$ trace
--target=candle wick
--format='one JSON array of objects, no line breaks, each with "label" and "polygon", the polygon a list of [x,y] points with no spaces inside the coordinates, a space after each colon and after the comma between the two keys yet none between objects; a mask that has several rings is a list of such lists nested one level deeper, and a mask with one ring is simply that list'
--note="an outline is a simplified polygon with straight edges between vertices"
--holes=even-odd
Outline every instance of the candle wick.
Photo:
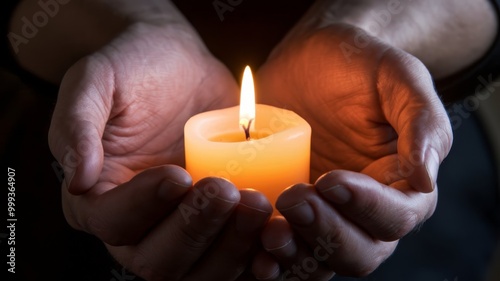
[{"label": "candle wick", "polygon": [[248,126],[246,126],[242,125],[242,127],[245,133],[245,137],[248,142],[251,138],[250,137],[250,129],[253,119],[250,119],[248,123]]}]

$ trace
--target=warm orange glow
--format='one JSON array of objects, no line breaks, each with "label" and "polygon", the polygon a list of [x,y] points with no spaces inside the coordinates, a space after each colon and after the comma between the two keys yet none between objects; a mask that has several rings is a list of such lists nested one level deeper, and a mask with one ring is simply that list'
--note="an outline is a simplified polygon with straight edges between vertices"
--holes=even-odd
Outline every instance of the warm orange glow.
[{"label": "warm orange glow", "polygon": [[243,76],[242,81],[240,99],[240,103],[239,124],[246,130],[250,130],[249,126],[253,120],[253,124],[255,120],[255,95],[254,84],[251,70],[249,66],[246,66]]},{"label": "warm orange glow", "polygon": [[[307,122],[294,112],[267,105],[255,104],[254,84],[250,68],[246,66],[242,81],[240,106],[205,112],[199,114],[190,118],[184,128],[185,156],[186,168],[194,182],[210,176],[221,177],[229,180],[240,189],[250,188],[261,191],[273,205],[284,189],[296,183],[309,182],[311,128]],[[273,216],[279,215],[278,210],[274,209]],[[257,113],[259,118],[255,120]],[[240,120],[237,124],[236,118]]]}]

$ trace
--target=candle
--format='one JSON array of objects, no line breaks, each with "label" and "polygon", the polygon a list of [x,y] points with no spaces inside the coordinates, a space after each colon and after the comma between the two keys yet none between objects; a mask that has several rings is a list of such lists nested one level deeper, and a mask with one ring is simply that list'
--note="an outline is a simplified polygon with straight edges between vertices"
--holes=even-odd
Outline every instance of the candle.
[{"label": "candle", "polygon": [[[240,106],[206,112],[196,115],[189,119],[185,126],[184,131],[186,169],[191,175],[194,182],[211,175],[228,179],[240,189],[250,188],[258,190],[265,194],[269,201],[274,205],[279,194],[290,185],[303,182],[309,182],[311,128],[305,120],[295,113],[291,111],[261,104],[255,104],[254,84],[250,69],[247,65],[244,73],[241,91]],[[277,215],[276,208],[273,215]]]}]

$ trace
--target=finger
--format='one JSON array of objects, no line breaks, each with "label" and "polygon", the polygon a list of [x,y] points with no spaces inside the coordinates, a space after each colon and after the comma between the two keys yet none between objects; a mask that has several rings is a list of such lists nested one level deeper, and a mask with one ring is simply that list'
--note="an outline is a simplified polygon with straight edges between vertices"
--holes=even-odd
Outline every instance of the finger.
[{"label": "finger", "polygon": [[281,277],[285,280],[297,280],[293,278],[301,280],[329,280],[334,276],[334,272],[326,267],[323,262],[324,260],[318,251],[311,251],[305,243],[295,237],[291,228],[287,221],[282,217],[274,217],[266,226],[262,234],[262,243],[267,252],[273,255],[274,259],[281,265]]},{"label": "finger", "polygon": [[324,263],[337,274],[353,276],[365,276],[377,268],[395,249],[397,242],[384,242],[374,239],[367,233],[345,218],[316,193],[311,185],[299,184],[287,189],[279,198],[276,205],[300,238],[304,240],[309,248],[313,251],[315,259]]},{"label": "finger", "polygon": [[251,268],[253,276],[258,280],[273,280],[277,279],[280,275],[280,266],[278,262],[274,258],[271,254],[263,250],[262,250],[257,253],[252,262],[252,266]]},{"label": "finger", "polygon": [[268,223],[263,231],[261,236],[262,244],[265,250],[270,253],[277,257],[279,261],[283,261],[291,259],[296,256],[297,252],[297,246],[292,229],[286,220],[282,216],[277,216],[272,218]]},{"label": "finger", "polygon": [[[212,280],[236,280],[238,276],[244,272],[252,258],[260,247],[260,232],[271,215],[273,211],[272,206],[263,194],[252,190],[240,190],[240,201],[223,232],[209,250],[197,264],[183,280],[207,280],[207,275]],[[220,265],[224,265],[225,269],[221,269]]]},{"label": "finger", "polygon": [[223,229],[232,212],[240,199],[240,194],[233,184],[221,178],[206,178],[197,182],[184,198],[172,214],[151,230],[141,243],[135,246],[115,247],[108,245],[110,252],[114,253],[116,259],[122,264],[128,264],[135,268],[138,275],[147,280],[180,280],[194,265],[204,254]]},{"label": "finger", "polygon": [[[386,52],[380,69],[377,86],[382,102],[382,109],[388,121],[395,129],[399,136],[398,141],[399,169],[397,173],[386,175],[387,184],[406,178],[415,190],[423,192],[432,192],[435,186],[439,165],[447,155],[452,145],[452,133],[450,123],[443,105],[436,94],[430,74],[423,64],[412,56],[399,50],[392,49]],[[393,79],[395,75],[399,79]]]},{"label": "finger", "polygon": [[336,170],[328,173],[319,178],[315,184],[315,188],[322,197],[345,217],[356,224],[361,228],[365,230],[372,236],[383,241],[393,241],[401,238],[431,216],[435,209],[437,202],[437,190],[431,193],[423,194],[419,192],[411,190],[405,193],[391,187],[381,184],[370,177],[363,174],[348,171]]},{"label": "finger", "polygon": [[105,125],[110,113],[111,96],[113,92],[112,88],[113,76],[112,71],[101,66],[91,65],[84,58],[68,70],[61,84],[49,131],[49,146],[54,156],[63,168],[65,177],[64,184],[72,194],[80,194],[85,192],[96,183],[101,172],[103,163],[103,149],[101,141]]},{"label": "finger", "polygon": [[63,205],[68,222],[78,229],[82,229],[98,237],[105,242],[111,245],[122,245],[133,244],[139,241],[146,232],[167,214],[177,207],[184,194],[188,191],[192,184],[191,178],[185,170],[177,166],[169,165],[149,169],[137,175],[129,181],[102,194],[87,193],[83,195],[71,195],[68,190],[63,190]]}]

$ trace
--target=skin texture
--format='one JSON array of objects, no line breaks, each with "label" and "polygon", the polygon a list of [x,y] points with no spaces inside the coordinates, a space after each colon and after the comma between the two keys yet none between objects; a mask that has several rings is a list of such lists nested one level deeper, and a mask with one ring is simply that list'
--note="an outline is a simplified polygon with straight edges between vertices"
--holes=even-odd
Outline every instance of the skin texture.
[{"label": "skin texture", "polygon": [[[439,165],[450,149],[452,141],[450,125],[444,109],[433,88],[430,73],[421,60],[435,73],[451,73],[461,67],[439,61],[438,65],[452,65],[451,69],[435,70],[430,50],[443,41],[426,42],[426,38],[445,38],[436,33],[422,33],[411,25],[398,25],[409,11],[420,19],[425,12],[424,5],[406,9],[381,33],[370,32],[366,25],[370,10],[382,7],[384,1],[327,1],[318,1],[274,51],[258,72],[256,79],[262,102],[295,111],[309,122],[313,129],[311,169],[311,184],[298,183],[282,193],[276,206],[284,216],[268,220],[273,209],[261,193],[238,189],[231,182],[211,177],[194,184],[183,168],[183,127],[188,118],[200,112],[237,104],[238,86],[225,67],[210,54],[193,29],[168,1],[73,0],[18,53],[20,65],[43,78],[61,86],[49,133],[50,149],[65,170],[62,208],[70,226],[100,237],[116,260],[136,274],[148,280],[260,280],[286,279],[328,280],[336,273],[358,276],[369,274],[395,250],[398,240],[432,215],[437,201],[436,177]],[[466,62],[480,57],[497,31],[482,8],[472,9],[450,0],[457,9],[470,18],[486,19],[483,26],[474,21],[486,35],[474,42],[476,52],[467,50]],[[11,30],[20,33],[22,23],[16,19],[39,9],[35,1],[23,1],[12,18]],[[402,40],[394,34],[412,34],[412,40]],[[477,0],[478,6],[487,7],[487,2]],[[449,61],[461,54],[452,52]]]},{"label": "skin texture", "polygon": [[[437,201],[436,179],[439,165],[451,148],[452,140],[451,128],[446,113],[433,88],[431,77],[421,62],[404,51],[394,48],[350,25],[339,24],[320,29],[277,48],[257,76],[263,102],[292,110],[307,120],[312,128],[311,182],[315,185],[299,184],[286,190],[280,197],[276,205],[287,221],[272,220],[261,238],[266,249],[280,248],[271,252],[285,268],[302,264],[307,257],[314,257],[313,249],[319,246],[318,237],[325,240],[329,237],[339,247],[324,261],[317,261],[321,269],[310,274],[317,280],[327,280],[335,272],[345,275],[364,276],[371,272],[393,252],[398,240],[432,215]],[[339,47],[342,43],[354,45],[356,36],[362,36],[368,43],[361,53],[348,56]],[[291,235],[291,229],[297,234]],[[283,233],[281,237],[275,233]]]},{"label": "skin texture", "polygon": [[[82,59],[70,68],[63,79],[49,134],[50,147],[65,169],[66,175],[63,191],[63,209],[67,220],[74,228],[86,231],[102,239],[111,254],[122,264],[138,275],[149,280],[200,280],[202,275],[212,280],[236,280],[246,268],[259,237],[259,232],[271,214],[272,208],[263,195],[254,191],[238,191],[231,183],[221,179],[209,178],[194,185],[189,175],[180,167],[166,164],[183,165],[183,144],[182,129],[188,118],[198,112],[235,105],[237,86],[227,70],[204,50],[191,33],[167,32],[174,27],[158,28],[139,24],[131,27],[101,50]],[[220,271],[213,265],[219,261],[231,266],[232,271]],[[185,79],[176,79],[180,75]]]},{"label": "skin texture", "polygon": [[369,0],[318,0],[290,33],[288,37],[292,37],[316,29],[339,23],[344,23],[361,28],[369,34],[380,39],[388,44],[406,51],[421,60],[435,79],[445,78],[463,69],[477,61],[487,52],[497,35],[497,15],[490,1],[484,0],[444,0],[440,1],[424,0],[418,1],[400,0],[373,1]]}]

